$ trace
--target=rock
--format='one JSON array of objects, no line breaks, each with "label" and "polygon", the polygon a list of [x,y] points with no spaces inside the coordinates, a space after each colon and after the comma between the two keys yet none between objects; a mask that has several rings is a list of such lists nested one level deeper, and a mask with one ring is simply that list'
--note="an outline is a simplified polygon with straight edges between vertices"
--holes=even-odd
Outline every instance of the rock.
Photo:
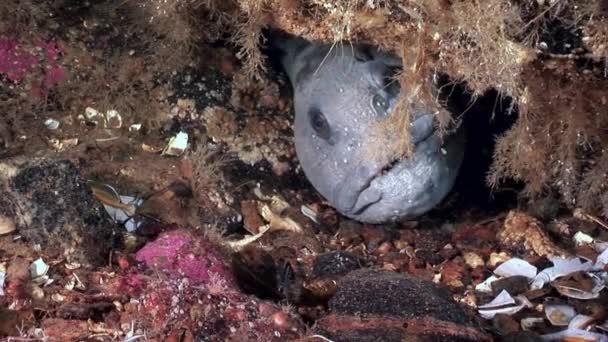
[{"label": "rock", "polygon": [[18,233],[27,241],[33,245],[39,244],[46,255],[65,256],[83,264],[101,265],[107,263],[108,253],[118,242],[117,226],[112,223],[100,204],[95,200],[84,179],[82,179],[76,166],[71,161],[40,158],[17,157],[0,161],[0,216],[10,220],[16,225]]},{"label": "rock", "polygon": [[137,312],[138,317],[146,316],[145,320],[140,320],[138,326],[151,336],[166,336],[168,326],[190,331],[194,341],[290,341],[302,337],[306,327],[293,313],[283,310],[278,304],[245,294],[237,286],[231,271],[217,246],[200,234],[183,229],[163,233],[155,240],[148,243],[136,255],[136,259],[144,264],[119,271],[118,276],[107,283],[104,292],[126,294],[131,297],[132,312]]},{"label": "rock", "polygon": [[474,268],[485,265],[485,263],[482,257],[477,254],[473,252],[466,252],[462,254],[465,262],[469,267]]},{"label": "rock", "polygon": [[360,268],[363,262],[359,257],[351,253],[340,251],[336,251],[334,252],[326,253],[318,256],[315,260],[313,266],[312,277],[323,277],[344,274]]},{"label": "rock", "polygon": [[529,290],[529,282],[527,278],[523,276],[511,276],[513,277],[502,278],[495,281],[491,283],[492,291],[494,295],[498,295],[502,290],[506,290],[510,295],[515,296],[521,294]]},{"label": "rock", "polygon": [[316,331],[334,341],[401,341],[405,340],[428,341],[489,341],[489,337],[470,326],[464,310],[450,298],[448,292],[429,282],[421,280],[410,275],[378,270],[360,269],[349,273],[338,282],[338,289],[329,302],[330,314],[317,321]]}]

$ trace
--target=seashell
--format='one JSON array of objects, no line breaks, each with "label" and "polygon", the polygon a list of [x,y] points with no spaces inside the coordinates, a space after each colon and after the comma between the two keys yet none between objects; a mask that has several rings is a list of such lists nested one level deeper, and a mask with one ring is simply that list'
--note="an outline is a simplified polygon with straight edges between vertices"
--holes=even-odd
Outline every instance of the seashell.
[{"label": "seashell", "polygon": [[303,215],[310,219],[312,221],[317,224],[319,224],[318,217],[318,213],[307,205],[302,205],[301,207],[301,211]]},{"label": "seashell", "polygon": [[44,124],[48,129],[53,130],[57,129],[59,127],[60,123],[59,121],[51,118],[48,118],[44,123]]},{"label": "seashell", "polygon": [[569,321],[568,328],[579,329],[585,329],[595,320],[593,317],[585,315],[580,314],[575,316]]},{"label": "seashell", "polygon": [[603,281],[597,276],[591,273],[587,273],[588,276],[590,276],[593,283],[593,288],[589,291],[584,290],[570,285],[566,285],[558,283],[553,283],[552,286],[561,294],[567,297],[573,298],[581,300],[586,300],[593,299],[599,297],[600,291],[604,289],[605,285]]},{"label": "seashell", "polygon": [[516,258],[512,258],[498,266],[494,271],[495,274],[501,276],[505,277],[518,276],[523,276],[529,279],[534,278],[537,274],[537,268],[526,261],[522,259]]},{"label": "seashell", "polygon": [[558,278],[577,272],[590,270],[594,264],[589,261],[583,263],[578,257],[567,259],[557,257],[549,258],[554,265],[554,266],[544,269],[535,276],[530,287],[533,290],[542,288],[546,284]]},{"label": "seashell", "polygon": [[544,308],[546,317],[550,321],[552,325],[557,326],[568,326],[568,324],[572,319],[577,314],[574,308],[568,305],[560,304],[547,304]]},{"label": "seashell", "polygon": [[188,145],[188,134],[184,132],[179,132],[177,135],[171,138],[162,153],[163,155],[178,156],[182,154],[186,149]]},{"label": "seashell", "polygon": [[117,129],[122,127],[122,118],[118,111],[112,109],[107,111],[105,116],[106,122],[106,128],[108,128]]},{"label": "seashell", "polygon": [[478,311],[481,316],[486,319],[492,319],[495,315],[500,314],[512,315],[520,311],[525,307],[532,307],[532,305],[526,297],[522,296],[518,296],[514,298],[505,290],[504,290],[489,303],[482,305],[478,307]]},{"label": "seashell", "polygon": [[527,317],[529,318],[525,318],[521,319],[520,324],[523,330],[527,331],[532,329],[538,325],[540,325],[544,323],[544,318],[540,317]]},{"label": "seashell", "polygon": [[494,281],[499,279],[496,275],[492,275],[482,282],[476,285],[475,290],[480,293],[492,293],[492,289],[491,285]]},{"label": "seashell", "polygon": [[40,258],[36,260],[30,265],[30,275],[32,279],[33,279],[44,276],[48,271],[50,267],[41,259],[43,258]]},{"label": "seashell", "polygon": [[577,246],[579,246],[585,244],[590,244],[594,242],[594,238],[589,235],[585,233],[579,231],[574,235],[573,240]]}]

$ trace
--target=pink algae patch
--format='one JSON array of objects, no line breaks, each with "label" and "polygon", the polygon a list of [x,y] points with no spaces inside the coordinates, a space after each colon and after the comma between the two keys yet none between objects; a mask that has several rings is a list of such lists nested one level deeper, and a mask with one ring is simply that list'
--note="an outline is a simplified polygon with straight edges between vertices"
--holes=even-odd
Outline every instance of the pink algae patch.
[{"label": "pink algae patch", "polygon": [[44,42],[40,41],[35,44],[35,51],[42,51],[41,59],[35,54],[25,48],[23,44],[19,44],[17,40],[4,37],[0,37],[0,74],[5,74],[9,81],[20,83],[36,68],[42,68],[44,77],[43,82],[46,87],[51,87],[56,85],[66,78],[66,72],[64,68],[59,65],[61,50],[57,43],[53,42]]},{"label": "pink algae patch", "polygon": [[148,267],[165,273],[172,277],[185,277],[194,283],[203,284],[208,283],[212,277],[223,280],[227,283],[232,283],[232,275],[213,245],[202,238],[193,236],[187,232],[179,231],[171,231],[160,235],[157,239],[148,243],[136,253],[136,260],[143,263]]},{"label": "pink algae patch", "polygon": [[6,75],[8,79],[14,82],[21,82],[37,63],[37,58],[29,52],[21,50],[18,46],[16,41],[5,38],[0,38],[0,73]]}]

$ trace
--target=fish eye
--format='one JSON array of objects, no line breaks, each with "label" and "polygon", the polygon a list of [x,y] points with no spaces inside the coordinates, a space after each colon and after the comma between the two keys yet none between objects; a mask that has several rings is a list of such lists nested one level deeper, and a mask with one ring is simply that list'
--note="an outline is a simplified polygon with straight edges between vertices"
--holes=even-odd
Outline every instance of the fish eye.
[{"label": "fish eye", "polygon": [[331,133],[329,125],[325,116],[319,109],[313,108],[309,112],[310,123],[312,127],[319,136],[327,141],[330,137]]},{"label": "fish eye", "polygon": [[373,60],[374,58],[372,53],[368,47],[359,47],[354,50],[354,58],[359,62],[368,62]]},{"label": "fish eye", "polygon": [[386,110],[387,111],[389,106],[387,101],[383,96],[379,94],[375,94],[372,99],[372,105],[377,114],[382,115],[386,114]]}]

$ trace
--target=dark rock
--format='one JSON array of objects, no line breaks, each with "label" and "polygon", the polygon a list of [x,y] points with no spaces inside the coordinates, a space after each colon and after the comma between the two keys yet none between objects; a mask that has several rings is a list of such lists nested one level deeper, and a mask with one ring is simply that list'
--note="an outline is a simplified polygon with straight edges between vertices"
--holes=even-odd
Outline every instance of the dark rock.
[{"label": "dark rock", "polygon": [[361,268],[362,260],[357,256],[348,252],[336,251],[334,252],[326,253],[318,256],[314,262],[312,276],[315,277],[322,277],[345,274],[351,271]]},{"label": "dark rock", "polygon": [[329,307],[332,312],[341,314],[384,315],[389,315],[404,318],[414,318],[428,315],[440,320],[463,324],[467,321],[464,311],[451,298],[449,292],[430,282],[424,281],[406,274],[400,274],[392,272],[364,269],[358,271],[354,271],[342,278],[338,285],[338,290],[329,303]]},{"label": "dark rock", "polygon": [[109,251],[120,241],[118,231],[119,227],[112,223],[100,204],[96,201],[85,180],[81,178],[78,170],[74,164],[66,160],[56,160],[40,158],[16,158],[4,160],[0,163],[0,215],[13,221],[19,234],[31,244],[40,244],[46,255],[64,255],[84,264],[101,265],[107,263]]},{"label": "dark rock", "polygon": [[494,295],[498,295],[502,290],[506,290],[510,294],[514,296],[521,294],[528,291],[528,284],[529,282],[527,278],[523,276],[511,276],[513,277],[502,278],[494,281],[491,285]]},{"label": "dark rock", "polygon": [[330,314],[317,321],[316,330],[335,341],[401,341],[405,340],[428,341],[486,341],[490,338],[469,325],[470,322],[463,308],[453,301],[447,291],[430,282],[419,279],[410,275],[378,270],[363,269],[350,272],[338,282],[338,289],[329,302]]}]

